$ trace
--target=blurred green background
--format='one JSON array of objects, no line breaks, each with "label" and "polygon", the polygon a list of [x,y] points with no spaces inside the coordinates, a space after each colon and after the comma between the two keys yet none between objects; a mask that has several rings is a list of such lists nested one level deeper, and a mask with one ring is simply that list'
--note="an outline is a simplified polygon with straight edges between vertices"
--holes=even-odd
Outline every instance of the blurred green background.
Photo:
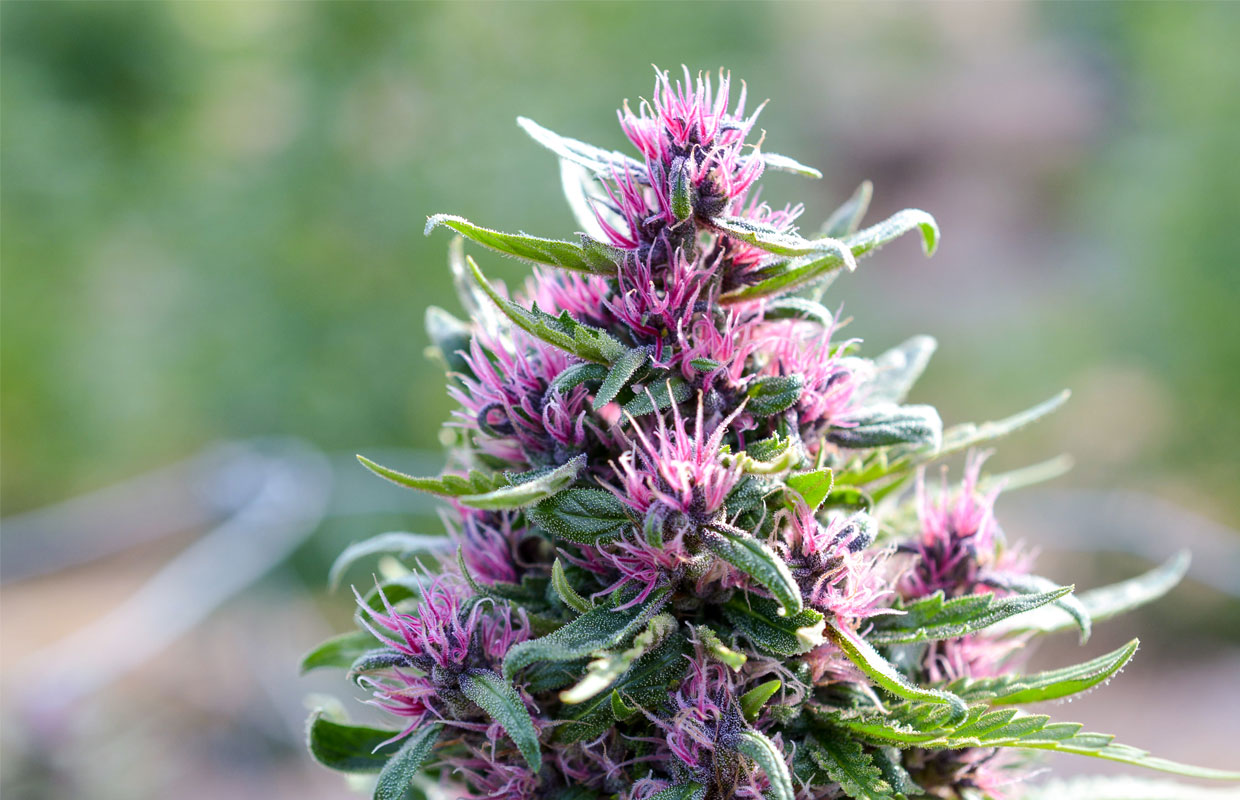
[{"label": "blurred green background", "polygon": [[[1003,416],[1069,386],[1075,397],[1054,419],[1012,441],[994,462],[1005,468],[1071,451],[1079,466],[1059,487],[1137,492],[1227,530],[1240,524],[1240,413],[1240,228],[1235,219],[1240,190],[1240,5],[1229,3],[1054,4],[364,3],[10,3],[0,4],[0,224],[1,512],[10,518],[188,457],[221,440],[290,434],[333,454],[396,447],[432,452],[450,407],[438,369],[424,358],[423,310],[432,303],[455,309],[445,262],[447,235],[422,236],[426,215],[448,211],[497,228],[564,237],[573,230],[552,158],[515,128],[517,114],[602,146],[623,147],[613,109],[650,92],[652,67],[730,68],[767,107],[765,147],[822,168],[822,182],[772,175],[764,181],[769,202],[804,201],[810,231],[866,177],[876,184],[873,218],[910,205],[934,212],[946,238],[928,263],[911,240],[892,245],[831,289],[873,352],[924,331],[942,344],[916,399],[938,405],[947,423]],[[307,765],[284,728],[265,730],[247,689],[231,688],[232,705],[199,700],[215,734],[185,733],[188,751],[243,769],[243,777],[202,790],[250,796],[339,795],[339,782]],[[222,619],[245,619],[246,596],[285,610],[265,624],[348,615],[341,596],[308,600],[341,542],[409,514],[388,506],[385,516],[326,526],[264,585],[231,602]],[[62,763],[21,733],[9,752],[26,793],[160,797],[194,760],[121,781]],[[73,620],[47,625],[45,596],[61,596],[55,577],[7,584],[5,666]],[[189,540],[184,538],[72,575],[116,599]],[[82,743],[137,721],[113,709],[72,734]],[[514,283],[526,273],[517,263],[485,256],[488,272]],[[292,658],[324,628],[285,627]],[[262,669],[297,695],[291,663],[274,659]],[[1235,605],[1203,628],[1234,642]],[[159,724],[120,760],[158,751]],[[240,718],[252,733],[234,743]]]}]

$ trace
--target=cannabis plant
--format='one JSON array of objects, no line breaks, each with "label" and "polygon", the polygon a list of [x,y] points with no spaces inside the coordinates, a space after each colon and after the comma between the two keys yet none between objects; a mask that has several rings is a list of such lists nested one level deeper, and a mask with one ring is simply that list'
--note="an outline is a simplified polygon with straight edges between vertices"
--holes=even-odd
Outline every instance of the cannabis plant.
[{"label": "cannabis plant", "polygon": [[[493,231],[458,216],[436,215],[426,228],[456,231],[449,259],[468,321],[432,307],[426,324],[458,409],[447,427],[448,467],[440,477],[412,477],[359,457],[367,468],[398,485],[444,497],[444,536],[389,533],[349,547],[334,567],[334,579],[359,559],[384,554],[376,581],[356,589],[358,630],[331,640],[306,656],[304,668],[341,667],[389,722],[382,728],[350,723],[336,703],[313,713],[308,726],[309,750],[324,765],[350,773],[377,773],[373,796],[385,800],[447,789],[462,797],[666,800],[745,798],[995,798],[1016,796],[1037,751],[1072,753],[1190,776],[1235,779],[1239,775],[1177,764],[1021,706],[1087,691],[1117,674],[1138,649],[1135,641],[1075,665],[1033,674],[1020,670],[1025,645],[1035,636],[1074,628],[1084,643],[1092,625],[1163,595],[1183,576],[1187,555],[1118,585],[1081,593],[1031,572],[1030,553],[1007,542],[993,512],[997,492],[1055,473],[1057,461],[1000,477],[984,473],[984,445],[1057,409],[1067,393],[1001,421],[944,428],[935,408],[905,402],[936,346],[926,335],[869,358],[821,293],[864,256],[904,233],[919,233],[928,256],[940,238],[934,218],[914,209],[862,228],[871,190],[866,183],[811,236],[797,230],[801,205],[777,208],[759,200],[756,182],[772,168],[818,178],[817,170],[762,150],[742,84],[734,103],[728,76],[680,79],[659,72],[651,99],[619,111],[620,126],[638,155],[597,148],[519,118],[521,128],[558,158],[565,193],[582,232],[568,240]],[[533,279],[512,293],[486,277],[460,238],[533,264]],[[957,452],[967,456],[958,486],[927,469]]]}]

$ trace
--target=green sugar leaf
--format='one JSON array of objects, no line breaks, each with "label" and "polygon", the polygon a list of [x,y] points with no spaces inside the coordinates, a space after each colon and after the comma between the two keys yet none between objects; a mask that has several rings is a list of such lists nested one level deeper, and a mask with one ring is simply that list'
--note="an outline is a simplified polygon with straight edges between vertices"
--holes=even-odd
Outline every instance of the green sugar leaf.
[{"label": "green sugar leaf", "polygon": [[361,559],[373,555],[389,553],[397,554],[402,559],[417,553],[440,553],[450,551],[453,546],[450,538],[443,535],[431,535],[402,532],[386,532],[360,542],[351,543],[334,561],[329,571],[329,584],[333,589],[339,586],[341,579],[348,568]]},{"label": "green sugar leaf", "polygon": [[821,228],[821,236],[839,238],[854,234],[860,226],[861,221],[867,212],[872,198],[873,184],[868,180],[861,183],[850,198],[830,215]]},{"label": "green sugar leaf", "polygon": [[580,595],[569,582],[565,574],[561,560],[557,557],[553,564],[551,582],[557,593],[566,605],[581,613],[589,612],[594,606],[593,602]]},{"label": "green sugar leaf", "polygon": [[800,398],[804,387],[804,379],[799,375],[765,376],[756,380],[747,388],[746,395],[748,399],[746,410],[756,416],[770,416],[781,412],[795,405]]},{"label": "green sugar leaf", "polygon": [[618,536],[634,523],[629,514],[629,509],[613,493],[599,489],[575,487],[566,490],[540,503],[528,512],[531,521],[556,537],[581,544],[598,544]]},{"label": "green sugar leaf", "polygon": [[398,752],[390,758],[379,774],[373,793],[373,800],[404,800],[413,780],[430,754],[441,733],[443,725],[439,723],[433,723],[417,730],[408,736]]},{"label": "green sugar leaf", "polygon": [[307,745],[311,754],[320,764],[339,771],[354,773],[380,772],[388,761],[400,748],[399,742],[389,740],[398,735],[397,731],[345,724],[328,719],[323,710],[319,709],[312,713],[307,722]]},{"label": "green sugar leaf", "polygon": [[774,679],[760,684],[742,695],[739,700],[743,716],[748,722],[753,723],[758,719],[764,706],[782,686],[782,680]]},{"label": "green sugar leaf", "polygon": [[459,680],[460,689],[470,700],[480,707],[501,726],[517,746],[527,764],[534,773],[539,773],[541,766],[541,752],[537,734],[528,710],[519,693],[503,678],[491,671],[482,669],[473,669],[462,675]]},{"label": "green sugar leaf", "polygon": [[875,375],[863,384],[867,402],[896,404],[904,401],[915,383],[922,375],[937,347],[937,341],[930,336],[918,335],[883,353],[874,360]]},{"label": "green sugar leaf", "polygon": [[564,662],[574,660],[626,644],[660,610],[666,599],[667,589],[657,589],[642,604],[624,609],[615,609],[609,605],[596,607],[548,635],[516,644],[508,651],[503,664],[504,677],[510,680],[522,668],[540,661]]},{"label": "green sugar leaf", "polygon": [[832,427],[827,436],[828,441],[843,447],[858,449],[902,445],[926,446],[931,452],[937,451],[943,435],[942,422],[936,409],[927,405],[882,405],[862,412],[853,418],[855,423],[846,427]]},{"label": "green sugar leaf", "polygon": [[895,609],[906,613],[898,615],[885,615],[875,618],[873,631],[866,636],[866,640],[873,645],[893,645],[956,638],[981,630],[1015,615],[1056,601],[1071,593],[1073,587],[1056,587],[1049,591],[1036,594],[1007,596],[1003,597],[987,592],[946,599],[942,591],[907,604],[896,604]]},{"label": "green sugar leaf", "polygon": [[752,729],[741,732],[735,745],[736,751],[754,761],[767,777],[770,784],[767,794],[770,800],[794,800],[795,795],[790,774],[780,749],[763,733]]},{"label": "green sugar leaf", "polygon": [[825,623],[823,615],[814,609],[806,608],[799,613],[783,616],[779,615],[779,603],[763,597],[737,595],[728,600],[723,607],[724,617],[758,649],[776,656],[787,657],[803,654],[824,642],[823,634]]},{"label": "green sugar leaf", "polygon": [[834,728],[824,728],[805,743],[811,759],[833,782],[838,783],[846,796],[855,800],[895,800],[896,795],[892,787],[885,779],[872,756],[854,739],[845,732]]},{"label": "green sugar leaf", "polygon": [[492,287],[474,260],[467,257],[466,261],[477,284],[513,324],[530,334],[552,345],[588,361],[609,365],[625,354],[629,349],[605,331],[577,322],[565,311],[557,317],[541,312],[536,305],[527,309],[507,299]]},{"label": "green sugar leaf", "polygon": [[762,152],[759,156],[767,169],[786,172],[812,178],[819,179],[823,177],[822,173],[816,169],[803,164],[793,158],[773,153]]},{"label": "green sugar leaf", "polygon": [[593,408],[597,411],[615,399],[618,394],[631,382],[650,357],[649,352],[644,348],[633,348],[618,358],[607,373],[593,401]]},{"label": "green sugar leaf", "polygon": [[786,563],[768,545],[749,534],[720,522],[709,526],[708,530],[713,534],[705,538],[704,543],[709,550],[751,578],[769,591],[781,605],[780,616],[795,615],[804,608],[800,589]]},{"label": "green sugar leaf", "polygon": [[583,453],[557,468],[549,468],[528,473],[507,475],[510,485],[483,494],[462,496],[457,499],[463,505],[484,510],[501,510],[521,508],[540,502],[554,496],[571,485],[586,466],[586,457]]},{"label": "green sugar leaf", "polygon": [[653,380],[640,391],[635,390],[635,398],[623,406],[625,413],[633,417],[638,417],[671,407],[675,403],[682,403],[689,399],[693,391],[691,386],[677,375],[664,380]]},{"label": "green sugar leaf", "polygon": [[572,242],[497,231],[479,226],[462,217],[446,214],[437,214],[429,218],[424,232],[428,235],[437,226],[447,226],[464,236],[497,252],[537,264],[547,265],[590,274],[615,274],[616,264],[588,255],[580,244]]},{"label": "green sugar leaf", "polygon": [[361,655],[373,649],[378,641],[369,631],[361,630],[338,635],[325,641],[304,655],[300,663],[300,672],[304,674],[312,670],[328,667],[346,669]]},{"label": "green sugar leaf", "polygon": [[647,172],[643,163],[617,151],[610,151],[567,137],[562,136],[525,117],[517,117],[517,123],[528,135],[561,158],[582,166],[602,177],[610,177],[613,169],[622,173],[628,171],[635,179],[643,180]]},{"label": "green sugar leaf", "polygon": [[820,508],[829,495],[833,486],[833,471],[827,467],[816,470],[789,475],[786,481],[787,487],[801,497],[810,509],[815,512]]},{"label": "green sugar leaf", "polygon": [[1116,650],[1084,663],[1028,675],[1011,674],[988,678],[973,679],[965,678],[953,682],[945,688],[969,702],[983,701],[993,705],[1024,704],[1056,699],[1086,691],[1108,680],[1127,664],[1137,650],[1139,641],[1134,639]]}]

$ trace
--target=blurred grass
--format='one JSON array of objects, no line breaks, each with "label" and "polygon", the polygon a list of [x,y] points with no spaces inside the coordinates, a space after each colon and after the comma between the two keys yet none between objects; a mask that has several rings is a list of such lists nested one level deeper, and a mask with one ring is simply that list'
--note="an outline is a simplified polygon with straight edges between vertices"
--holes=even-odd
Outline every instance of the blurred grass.
[{"label": "blurred grass", "polygon": [[[616,101],[649,93],[650,65],[729,68],[765,99],[766,147],[823,167],[829,179],[816,185],[771,176],[770,200],[806,199],[809,229],[864,176],[877,179],[877,212],[912,203],[939,213],[948,239],[937,260],[922,265],[912,245],[895,245],[836,291],[877,346],[925,329],[944,341],[922,397],[942,405],[949,420],[1001,414],[1072,384],[1085,410],[1024,448],[1032,458],[1077,449],[1086,482],[1158,488],[1235,523],[1240,349],[1240,243],[1232,217],[1240,182],[1237,8],[1223,3],[958,8],[724,4],[8,3],[2,6],[2,221],[3,513],[38,506],[178,458],[218,438],[289,432],[332,450],[384,445],[432,448],[449,407],[437,370],[423,359],[422,312],[429,303],[455,308],[444,263],[446,235],[422,238],[425,215],[448,210],[496,227],[559,235],[572,230],[551,158],[518,133],[511,120],[523,113],[567,134],[619,147]],[[996,226],[970,212],[1000,192],[1023,204]],[[1115,457],[1094,457],[1097,431],[1107,442],[1133,438]],[[524,277],[523,267],[491,258],[488,270],[511,281]]]}]

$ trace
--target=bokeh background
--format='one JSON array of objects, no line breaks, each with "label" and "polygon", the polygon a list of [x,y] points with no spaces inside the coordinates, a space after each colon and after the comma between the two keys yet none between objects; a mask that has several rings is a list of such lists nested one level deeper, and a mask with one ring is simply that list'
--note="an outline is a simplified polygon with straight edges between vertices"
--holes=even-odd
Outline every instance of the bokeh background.
[{"label": "bokeh background", "polygon": [[[344,780],[312,764],[299,747],[307,695],[345,691],[338,676],[296,675],[299,653],[348,623],[350,598],[325,586],[326,566],[345,543],[386,529],[439,530],[431,505],[361,475],[350,454],[362,451],[432,473],[449,405],[438,368],[424,358],[423,312],[430,303],[455,308],[445,261],[447,235],[422,236],[426,215],[453,211],[490,226],[563,237],[573,230],[552,158],[514,127],[519,113],[570,136],[621,148],[614,107],[651,91],[652,65],[730,70],[770,103],[762,118],[767,148],[823,168],[824,181],[769,175],[767,200],[804,200],[811,230],[866,177],[876,184],[873,219],[908,205],[932,210],[945,232],[940,253],[926,262],[912,239],[893,244],[830,289],[873,353],[920,331],[936,335],[942,346],[915,397],[939,406],[947,423],[1002,417],[1070,386],[1074,399],[1052,419],[1010,440],[992,462],[1003,469],[1071,452],[1078,463],[1071,475],[999,501],[1006,530],[1043,548],[1043,572],[1083,587],[1125,576],[1190,545],[1198,554],[1190,579],[1164,605],[1102,628],[1084,651],[1056,639],[1035,656],[1036,664],[1081,660],[1141,634],[1138,659],[1109,688],[1058,711],[1172,757],[1235,768],[1240,675],[1240,412],[1240,57],[1240,3],[705,4],[0,3],[2,468],[0,472],[2,792],[10,798],[345,797]],[[487,271],[512,283],[524,275],[520,264],[486,256]],[[1060,772],[1117,771],[1059,758]]]}]

